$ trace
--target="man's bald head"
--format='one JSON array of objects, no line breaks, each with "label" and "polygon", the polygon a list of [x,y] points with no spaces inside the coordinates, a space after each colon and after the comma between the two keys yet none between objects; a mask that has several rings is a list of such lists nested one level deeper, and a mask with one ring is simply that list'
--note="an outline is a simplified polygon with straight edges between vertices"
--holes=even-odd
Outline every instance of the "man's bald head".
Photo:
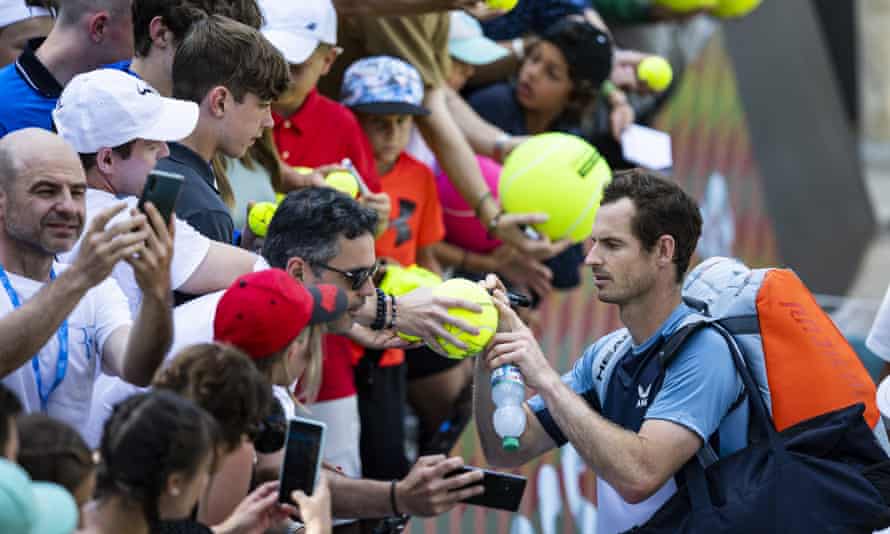
[{"label": "man's bald head", "polygon": [[27,173],[33,168],[48,164],[55,166],[70,167],[70,172],[83,175],[83,170],[77,155],[71,146],[58,135],[47,130],[35,128],[26,128],[8,134],[0,139],[0,188],[7,192],[17,176]]}]

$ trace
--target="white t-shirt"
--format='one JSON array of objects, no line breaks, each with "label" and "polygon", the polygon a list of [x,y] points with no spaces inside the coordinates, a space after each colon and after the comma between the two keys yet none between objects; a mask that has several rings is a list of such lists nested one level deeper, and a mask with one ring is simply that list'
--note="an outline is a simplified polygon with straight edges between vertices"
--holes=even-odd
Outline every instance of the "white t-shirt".
[{"label": "white t-shirt", "polygon": [[[206,256],[210,246],[210,240],[198,232],[186,222],[175,218],[174,252],[171,264],[171,283],[173,290],[178,289],[192,276]],[[86,192],[86,215],[85,228],[88,228],[92,218],[105,209],[120,202],[125,202],[129,208],[137,208],[138,198],[133,196],[117,197],[110,193],[99,189],[88,188]],[[133,269],[128,263],[121,261],[113,268],[112,275],[129,300],[131,314],[135,317],[142,300],[142,292],[136,281]],[[82,237],[71,251],[61,255],[58,260],[64,263],[73,263],[82,241]],[[113,224],[130,217],[129,209],[126,209],[113,218],[109,225]]]},{"label": "white t-shirt", "polygon": [[[127,299],[113,279],[107,279],[87,292],[68,317],[68,362],[64,379],[48,398],[47,415],[66,422],[83,433],[90,409],[94,383],[102,368],[102,352],[109,337],[117,328],[130,326],[131,322]],[[17,394],[22,403],[26,413],[42,411],[31,359],[27,363],[3,379],[3,383]],[[47,392],[55,381],[59,349],[58,339],[55,333],[38,354],[43,391]],[[6,273],[21,302],[28,301],[44,284],[12,273]],[[0,317],[9,313],[14,309],[6,291],[0,291]],[[68,266],[54,263],[55,273],[60,274]]]},{"label": "white t-shirt", "polygon": [[890,362],[890,288],[889,286],[867,338],[866,343],[867,348],[872,351],[875,355],[886,361]]},{"label": "white t-shirt", "polygon": [[[224,291],[217,291],[192,300],[173,309],[174,336],[171,347],[162,365],[166,365],[181,349],[192,344],[213,342],[213,323],[216,307]],[[89,421],[83,434],[88,445],[92,447],[98,446],[105,423],[115,405],[130,396],[146,390],[126,382],[116,377],[102,375],[97,379]],[[254,265],[257,270],[268,268],[268,264],[263,260]]]},{"label": "white t-shirt", "polygon": [[[182,348],[193,344],[211,342],[213,338],[212,324],[217,304],[221,298],[223,291],[217,291],[192,300],[173,309],[174,335],[170,350],[167,354],[162,365],[166,365]],[[126,382],[118,378],[102,375],[97,381],[89,421],[83,434],[88,445],[92,447],[99,445],[105,422],[110,416],[114,406],[130,396],[148,390]]]}]

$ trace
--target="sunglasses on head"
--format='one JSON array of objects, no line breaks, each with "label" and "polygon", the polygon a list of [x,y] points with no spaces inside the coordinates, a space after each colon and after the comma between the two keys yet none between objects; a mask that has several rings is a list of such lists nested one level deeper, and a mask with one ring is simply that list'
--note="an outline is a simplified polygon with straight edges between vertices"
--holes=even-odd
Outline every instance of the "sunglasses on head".
[{"label": "sunglasses on head", "polygon": [[376,260],[373,265],[369,267],[359,268],[346,271],[333,267],[324,263],[316,262],[314,264],[322,268],[339,274],[345,277],[350,282],[352,290],[356,291],[360,289],[369,279],[374,277],[380,266],[380,262]]}]

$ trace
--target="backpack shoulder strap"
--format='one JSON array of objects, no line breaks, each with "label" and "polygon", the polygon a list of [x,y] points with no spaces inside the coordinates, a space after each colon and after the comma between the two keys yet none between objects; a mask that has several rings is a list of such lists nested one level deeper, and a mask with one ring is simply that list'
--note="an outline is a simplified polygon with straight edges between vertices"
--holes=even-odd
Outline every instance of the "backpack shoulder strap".
[{"label": "backpack shoulder strap", "polygon": [[686,341],[696,332],[708,325],[710,321],[700,318],[695,318],[683,325],[672,333],[663,343],[658,354],[659,359],[661,362],[662,368],[666,370],[669,365],[679,352],[679,350]]}]

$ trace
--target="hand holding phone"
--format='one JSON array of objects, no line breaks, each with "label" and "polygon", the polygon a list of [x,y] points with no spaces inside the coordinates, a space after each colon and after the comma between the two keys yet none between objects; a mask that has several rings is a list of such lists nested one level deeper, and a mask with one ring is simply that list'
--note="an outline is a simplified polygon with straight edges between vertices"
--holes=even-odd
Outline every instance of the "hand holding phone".
[{"label": "hand holding phone", "polygon": [[184,176],[180,174],[161,171],[159,170],[153,170],[147,177],[138,205],[139,210],[145,213],[144,204],[149,201],[154,205],[164,219],[165,223],[169,223],[174,212],[176,203],[184,181]]},{"label": "hand holding phone", "polygon": [[292,491],[299,490],[308,495],[312,495],[319,476],[325,436],[326,425],[321,422],[298,417],[289,420],[285,448],[285,453],[280,472],[279,497],[279,502],[291,502]]},{"label": "hand holding phone", "polygon": [[527,481],[526,477],[517,475],[489,470],[471,466],[464,466],[449,475],[449,477],[458,475],[475,470],[483,471],[484,475],[482,482],[484,490],[482,494],[467,498],[462,501],[468,504],[493,508],[514,512],[518,511]]}]

